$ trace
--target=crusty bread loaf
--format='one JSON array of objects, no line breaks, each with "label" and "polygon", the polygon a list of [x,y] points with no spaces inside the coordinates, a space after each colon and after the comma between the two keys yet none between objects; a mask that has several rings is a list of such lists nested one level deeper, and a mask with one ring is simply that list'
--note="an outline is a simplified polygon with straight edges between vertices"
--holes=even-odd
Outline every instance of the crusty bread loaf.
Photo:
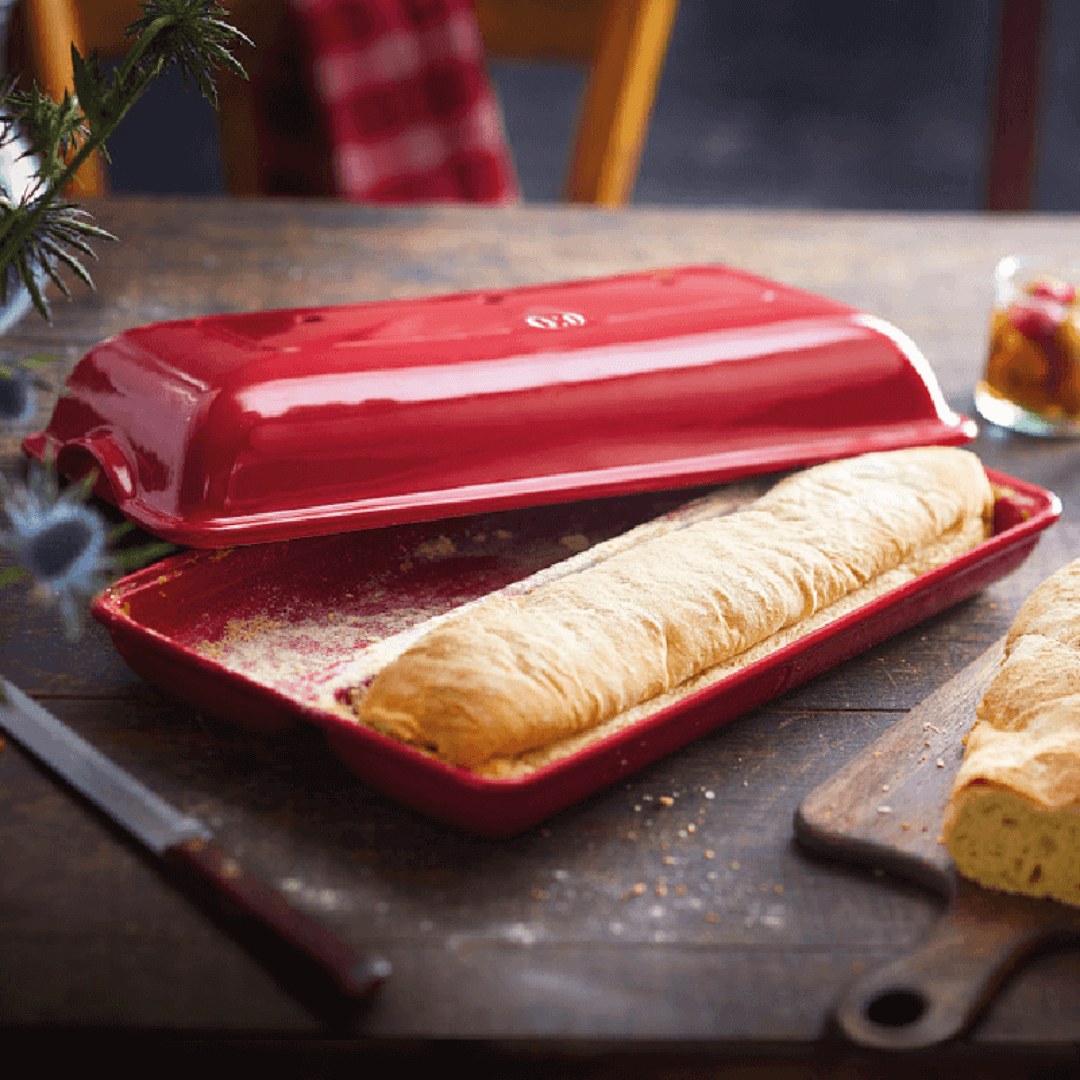
[{"label": "crusty bread loaf", "polygon": [[548,582],[523,595],[495,597],[439,624],[374,676],[369,687],[352,695],[357,716],[364,723],[458,765],[475,768],[495,756],[517,755],[594,728],[811,619],[902,567],[916,574],[974,546],[989,534],[993,496],[982,466],[970,452],[933,447],[867,455],[809,469],[783,480],[753,505],[728,516],[703,520],[621,550],[582,571]]},{"label": "crusty bread loaf", "polygon": [[945,841],[961,873],[991,888],[1080,904],[1080,560],[1076,560],[1047,579],[1025,602],[1008,632],[1002,665],[977,708],[977,721],[967,739],[965,756],[954,785],[944,825]]}]

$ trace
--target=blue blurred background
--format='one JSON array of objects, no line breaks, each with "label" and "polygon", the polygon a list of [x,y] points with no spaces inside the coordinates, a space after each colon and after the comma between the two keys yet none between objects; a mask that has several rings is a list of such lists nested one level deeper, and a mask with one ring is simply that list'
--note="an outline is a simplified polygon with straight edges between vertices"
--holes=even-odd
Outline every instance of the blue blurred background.
[{"label": "blue blurred background", "polygon": [[[752,4],[713,0],[682,0],[634,196],[635,203],[806,208],[977,210],[981,206],[996,5],[993,0],[761,0]],[[172,77],[153,88],[128,119],[113,144],[112,186],[116,192],[224,192],[214,113]],[[497,63],[492,68],[525,198],[537,201],[557,201],[568,152],[568,140],[585,75],[578,69]],[[1052,211],[1080,210],[1080,2],[1055,0],[1052,10],[1036,209]]]}]

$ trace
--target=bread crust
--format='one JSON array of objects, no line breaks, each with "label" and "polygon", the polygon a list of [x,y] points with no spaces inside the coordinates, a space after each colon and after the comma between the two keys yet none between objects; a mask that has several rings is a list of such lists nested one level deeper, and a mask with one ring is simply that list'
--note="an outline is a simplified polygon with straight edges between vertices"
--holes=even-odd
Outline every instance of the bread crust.
[{"label": "bread crust", "polygon": [[376,675],[368,688],[353,699],[359,721],[460,765],[475,768],[495,757],[516,755],[591,730],[800,625],[901,567],[919,574],[989,535],[993,498],[985,473],[974,454],[953,448],[931,447],[866,455],[809,469],[782,481],[749,508],[633,544],[578,573],[549,582],[524,595],[495,597],[439,624]]},{"label": "bread crust", "polygon": [[960,872],[992,888],[1080,903],[1080,851],[1075,842],[1080,835],[1080,559],[1047,578],[1026,600],[1008,632],[1002,664],[976,709],[977,720],[967,738],[964,759],[953,786],[942,832]]}]

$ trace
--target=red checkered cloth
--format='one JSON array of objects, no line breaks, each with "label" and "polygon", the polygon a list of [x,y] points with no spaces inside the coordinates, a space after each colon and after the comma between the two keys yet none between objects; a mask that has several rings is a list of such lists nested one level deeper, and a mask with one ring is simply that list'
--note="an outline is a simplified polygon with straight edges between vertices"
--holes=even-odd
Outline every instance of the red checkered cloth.
[{"label": "red checkered cloth", "polygon": [[312,92],[330,144],[334,193],[349,200],[387,202],[439,201],[505,203],[519,198],[518,184],[503,133],[498,105],[483,65],[483,45],[471,0],[289,0],[293,17],[303,39]]}]

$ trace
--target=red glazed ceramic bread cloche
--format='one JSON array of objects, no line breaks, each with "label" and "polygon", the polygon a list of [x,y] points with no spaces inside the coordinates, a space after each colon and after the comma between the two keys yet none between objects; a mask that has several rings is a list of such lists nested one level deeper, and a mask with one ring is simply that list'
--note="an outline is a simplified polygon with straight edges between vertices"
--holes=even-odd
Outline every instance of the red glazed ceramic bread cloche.
[{"label": "red glazed ceramic bread cloche", "polygon": [[971,440],[976,426],[947,407],[926,361],[912,342],[889,324],[834,301],[727,267],[687,267],[601,279],[354,305],[212,316],[124,331],[91,349],[76,367],[46,429],[24,442],[31,457],[55,459],[61,472],[76,477],[98,469],[97,491],[152,534],[202,548],[271,541],[507,508],[722,481],[880,449]]}]

